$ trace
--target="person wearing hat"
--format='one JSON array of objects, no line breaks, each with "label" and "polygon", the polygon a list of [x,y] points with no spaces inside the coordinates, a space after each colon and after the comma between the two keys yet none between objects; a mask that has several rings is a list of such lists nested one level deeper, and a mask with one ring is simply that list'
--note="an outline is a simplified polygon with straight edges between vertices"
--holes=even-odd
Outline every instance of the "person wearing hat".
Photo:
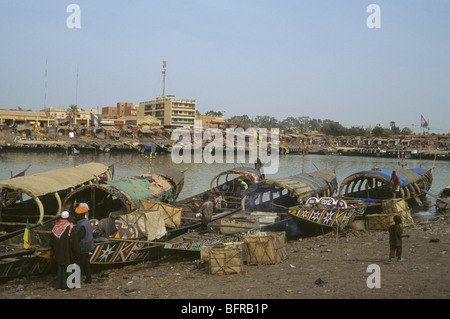
[{"label": "person wearing hat", "polygon": [[68,211],[62,211],[60,220],[53,226],[52,235],[50,239],[50,243],[57,266],[57,278],[56,289],[68,289],[67,282],[68,275],[67,271],[67,267],[72,264],[78,263],[79,255],[79,250],[77,234],[75,230],[73,229],[74,225],[69,219],[70,215]]},{"label": "person wearing hat", "polygon": [[90,261],[90,254],[95,247],[93,239],[93,230],[88,218],[89,206],[85,203],[81,203],[75,210],[76,227],[77,235],[79,240],[80,256],[80,264],[81,274],[86,276],[84,283],[92,283]]}]

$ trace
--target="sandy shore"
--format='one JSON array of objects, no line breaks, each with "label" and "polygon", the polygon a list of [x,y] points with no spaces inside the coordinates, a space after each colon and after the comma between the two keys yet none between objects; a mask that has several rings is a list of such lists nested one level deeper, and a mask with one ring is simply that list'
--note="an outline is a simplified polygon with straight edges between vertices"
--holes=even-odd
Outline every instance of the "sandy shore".
[{"label": "sandy shore", "polygon": [[[54,289],[56,275],[48,275],[31,278],[15,279],[0,285],[0,298],[7,299],[182,299],[194,300],[225,299],[239,300],[244,299],[397,299],[450,299],[450,238],[449,217],[442,215],[431,221],[423,221],[408,227],[403,231],[411,236],[404,239],[403,254],[405,261],[387,264],[389,248],[387,231],[349,231],[341,234],[338,238],[332,233],[312,238],[291,241],[287,242],[288,258],[280,263],[273,265],[244,265],[243,272],[229,275],[209,275],[208,264],[201,264],[199,259],[167,256],[159,260],[118,268],[101,270],[94,273],[92,284],[82,284],[81,288],[68,291],[58,291]],[[369,288],[367,282],[376,283],[372,278],[375,273],[369,269],[374,265],[379,266],[379,278],[380,288]]]}]

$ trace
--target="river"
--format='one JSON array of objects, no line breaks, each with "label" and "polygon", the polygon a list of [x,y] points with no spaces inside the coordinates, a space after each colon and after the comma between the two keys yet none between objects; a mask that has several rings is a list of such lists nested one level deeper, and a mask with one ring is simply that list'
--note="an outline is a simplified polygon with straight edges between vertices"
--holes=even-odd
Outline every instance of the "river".
[{"label": "river", "polygon": [[[59,168],[68,167],[90,162],[98,162],[107,165],[115,164],[115,178],[120,178],[147,173],[150,168],[150,159],[141,153],[86,153],[79,157],[70,157],[60,153],[18,152],[10,153],[0,153],[0,180],[8,179],[13,174],[17,174],[31,164],[28,170],[27,175]],[[276,174],[265,175],[269,178],[281,178],[304,172],[308,173],[318,169],[336,169],[338,185],[349,175],[355,172],[376,167],[384,167],[388,168],[399,167],[398,160],[394,158],[360,157],[333,155],[308,155],[304,157],[300,155],[284,155],[279,157],[279,168]],[[158,154],[152,161],[152,167],[172,167],[185,170],[185,182],[184,187],[178,199],[182,199],[191,196],[208,188],[211,180],[214,176],[227,169],[241,167],[246,164],[234,163],[183,163],[177,164],[173,163],[170,154]],[[434,167],[433,176],[434,180],[430,192],[437,195],[441,189],[450,183],[449,161],[440,161],[407,159],[405,168],[412,168],[421,167],[427,169]],[[433,197],[427,196],[427,200],[422,207],[414,208],[413,215],[415,219],[430,219],[436,216]]]}]

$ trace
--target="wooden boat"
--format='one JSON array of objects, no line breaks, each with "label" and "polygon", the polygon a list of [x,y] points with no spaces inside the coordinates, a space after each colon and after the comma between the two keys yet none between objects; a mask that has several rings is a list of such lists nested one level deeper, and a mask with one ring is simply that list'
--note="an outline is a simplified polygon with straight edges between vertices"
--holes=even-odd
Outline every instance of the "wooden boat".
[{"label": "wooden boat", "polygon": [[329,197],[316,198],[315,196],[308,199],[305,205],[301,205],[290,208],[288,213],[299,223],[299,227],[304,235],[309,236],[313,236],[323,234],[336,229],[342,229],[352,220],[357,216],[361,216],[365,213],[366,205],[349,205],[344,201]]},{"label": "wooden boat", "polygon": [[[90,263],[94,265],[111,265],[133,263],[159,257],[162,246],[157,240],[151,241],[139,231],[137,225],[124,221],[121,217],[139,212],[141,200],[152,198],[156,201],[171,201],[177,198],[184,184],[184,174],[178,170],[168,169],[155,169],[152,174],[145,174],[125,179],[96,184],[91,184],[79,187],[64,198],[62,205],[65,210],[72,211],[79,202],[89,202],[90,210],[90,221],[94,231],[94,238],[95,247],[91,255]],[[15,276],[36,275],[52,270],[53,262],[51,255],[50,242],[51,232],[57,217],[30,228],[30,245],[29,249],[24,249],[23,231],[5,240],[0,240],[0,278],[9,278]],[[19,269],[18,265],[23,265],[22,270]]]},{"label": "wooden boat", "polygon": [[300,174],[285,178],[264,180],[253,184],[243,193],[240,207],[231,212],[212,221],[210,225],[213,229],[213,234],[194,232],[190,232],[171,239],[164,245],[164,250],[173,253],[199,253],[201,246],[207,246],[212,244],[232,242],[256,232],[262,232],[284,231],[288,239],[298,238],[303,235],[292,215],[288,215],[289,207],[306,201],[309,197],[323,194],[332,195],[337,187],[336,176],[333,171],[317,171],[309,174]]},{"label": "wooden boat", "polygon": [[[244,195],[242,201],[242,208],[240,212],[231,216],[230,221],[239,219],[256,220],[256,228],[262,231],[285,231],[288,239],[303,237],[306,235],[305,229],[299,228],[297,223],[289,213],[290,207],[298,205],[303,205],[309,198],[314,197],[332,196],[337,188],[337,183],[335,171],[325,170],[319,170],[314,172],[305,174],[301,174],[279,179],[270,179],[254,185],[247,190]],[[222,221],[223,225],[227,221]]]},{"label": "wooden boat", "polygon": [[140,200],[150,198],[160,202],[172,203],[176,200],[184,185],[184,173],[175,169],[167,168],[160,168],[158,169],[153,169],[152,173],[148,173],[140,175],[108,181],[103,183],[86,185],[78,188],[65,197],[63,203],[64,210],[71,211],[79,202],[85,202],[89,204],[90,208],[90,218],[99,219],[109,217],[110,212],[119,212],[122,214],[128,214],[138,209],[140,204]]},{"label": "wooden boat", "polygon": [[201,218],[196,217],[195,215],[203,201],[204,194],[207,194],[211,200],[215,203],[215,209],[212,221],[222,218],[240,209],[241,205],[241,197],[244,191],[241,182],[245,182],[248,187],[263,180],[263,176],[260,171],[252,168],[244,167],[240,168],[236,168],[224,171],[213,177],[210,183],[210,188],[200,193],[185,199],[174,202],[173,205],[182,209],[182,217],[181,226],[178,230],[169,233],[171,239],[186,231],[198,228],[201,224]]},{"label": "wooden boat", "polygon": [[[372,168],[371,170],[361,171],[353,174],[344,179],[340,185],[339,198],[345,200],[353,199],[354,200],[361,200],[365,202],[381,204],[383,200],[396,198],[400,198],[405,200],[414,199],[425,195],[430,188],[433,180],[432,173],[432,169],[428,170],[421,168],[406,169],[402,168],[389,169],[387,168]],[[394,169],[397,174],[401,183],[399,191],[395,194],[391,177]]]},{"label": "wooden boat", "polygon": [[0,182],[1,205],[0,206],[0,230],[6,232],[23,229],[28,221],[30,225],[41,224],[46,220],[53,218],[61,213],[62,209],[62,199],[70,192],[84,185],[111,179],[112,175],[110,168],[100,163],[87,163],[71,168],[63,168],[26,176],[20,176],[5,180]]}]

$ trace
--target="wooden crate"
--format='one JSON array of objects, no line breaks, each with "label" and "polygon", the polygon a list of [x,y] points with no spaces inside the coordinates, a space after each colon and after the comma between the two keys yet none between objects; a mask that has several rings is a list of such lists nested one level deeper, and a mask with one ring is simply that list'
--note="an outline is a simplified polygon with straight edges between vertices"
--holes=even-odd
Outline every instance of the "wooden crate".
[{"label": "wooden crate", "polygon": [[[232,242],[228,243],[224,243],[219,246],[240,246],[242,250],[242,259],[243,263],[246,263],[248,257],[248,253],[246,247],[243,242]],[[203,263],[209,263],[210,257],[210,251],[212,246],[206,246],[201,246],[200,249],[200,262]]]},{"label": "wooden crate", "polygon": [[181,221],[181,217],[182,209],[171,205],[148,199],[140,199],[140,205],[139,209],[148,211],[151,210],[158,210],[162,212],[164,217],[164,221],[167,228],[176,228],[180,227]]},{"label": "wooden crate", "polygon": [[287,259],[288,255],[287,253],[286,236],[285,232],[263,232],[250,236],[246,237],[244,240],[248,253],[248,264],[256,265],[263,264],[277,264],[283,260]]},{"label": "wooden crate", "polygon": [[243,247],[242,243],[235,243],[232,245],[215,245],[210,247],[209,252],[209,272],[214,275],[235,274],[239,273],[243,271]]},{"label": "wooden crate", "polygon": [[395,213],[397,214],[371,214],[366,216],[366,222],[368,231],[369,230],[388,230],[389,227],[394,224],[393,217],[401,214]]},{"label": "wooden crate", "polygon": [[366,216],[366,222],[368,230],[388,230],[389,227],[394,224],[394,219],[393,221],[394,216],[400,216],[402,221],[401,226],[406,227],[413,225],[414,221],[411,214],[409,210],[403,212],[387,214],[371,214]]},{"label": "wooden crate", "polygon": [[382,203],[382,207],[383,213],[388,214],[400,213],[405,211],[409,211],[411,210],[408,205],[406,201],[402,199],[391,199],[389,200],[384,200]]}]

